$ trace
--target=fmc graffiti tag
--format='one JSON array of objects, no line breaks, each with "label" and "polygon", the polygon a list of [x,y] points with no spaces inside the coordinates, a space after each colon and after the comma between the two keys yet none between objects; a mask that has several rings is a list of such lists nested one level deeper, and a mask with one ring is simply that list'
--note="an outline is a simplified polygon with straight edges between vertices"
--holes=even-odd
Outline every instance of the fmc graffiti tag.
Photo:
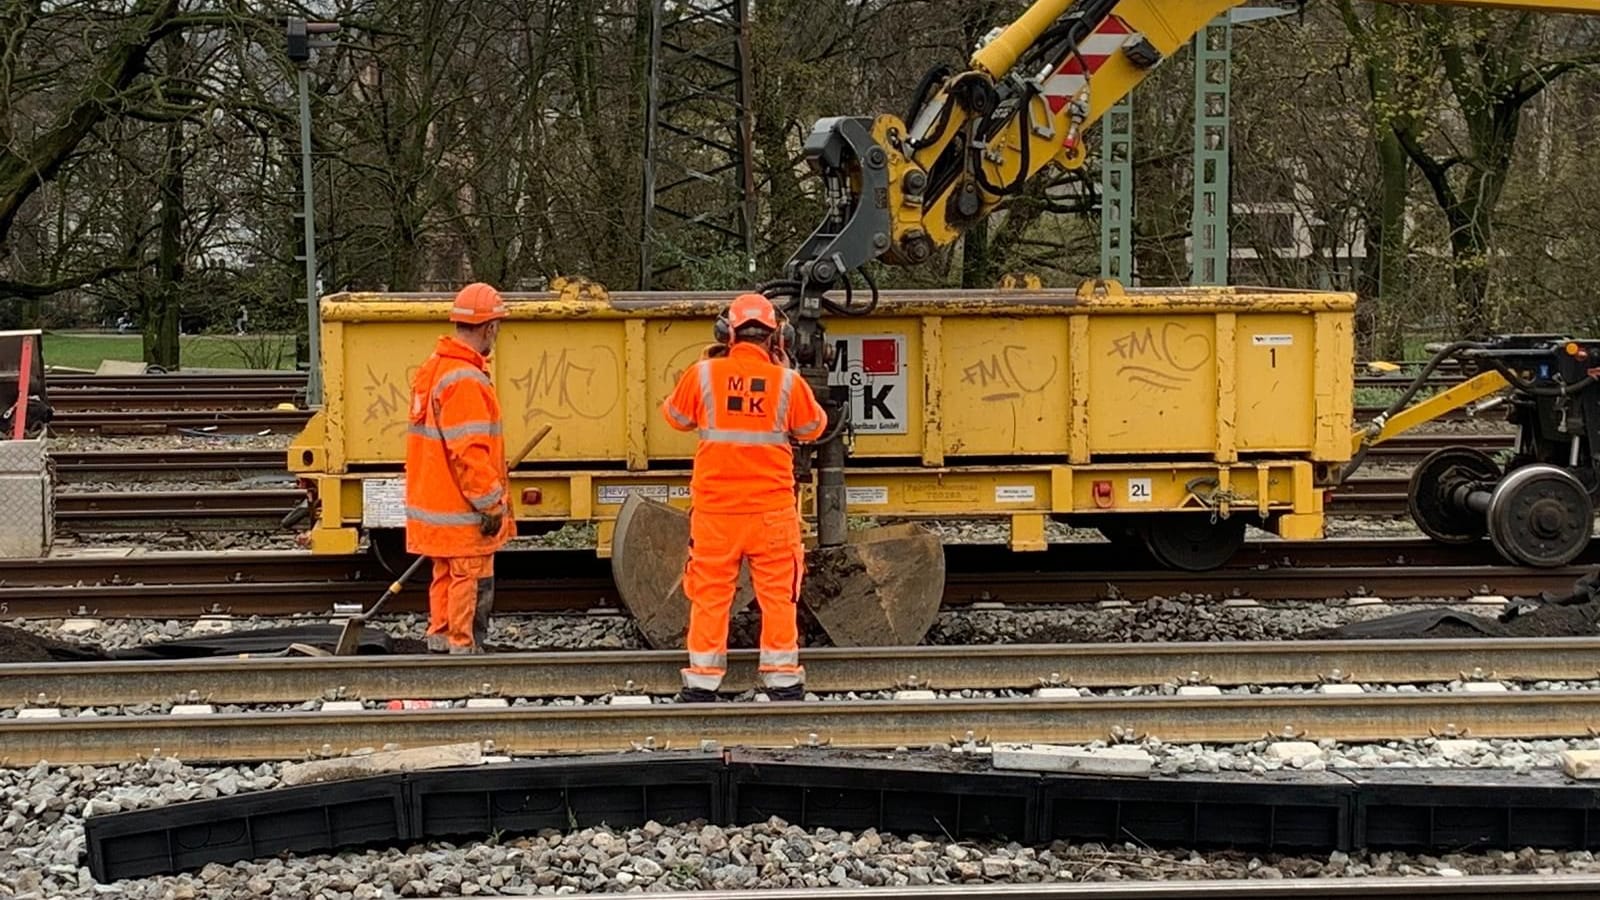
[{"label": "fmc graffiti tag", "polygon": [[368,425],[379,422],[378,430],[380,434],[388,434],[401,428],[406,423],[404,414],[409,402],[409,384],[418,366],[412,366],[406,370],[404,384],[395,382],[390,371],[376,371],[368,364],[362,388],[366,401],[363,424]]},{"label": "fmc graffiti tag", "polygon": [[1130,383],[1145,385],[1163,391],[1179,391],[1192,383],[1195,373],[1211,361],[1212,347],[1210,339],[1178,322],[1168,322],[1159,327],[1147,326],[1129,331],[1126,335],[1113,340],[1106,356],[1126,361],[1116,372]]},{"label": "fmc graffiti tag", "polygon": [[987,402],[994,402],[1021,399],[1023,395],[1040,393],[1051,384],[1059,369],[1059,360],[1052,356],[1046,361],[1035,355],[1030,355],[1027,348],[1017,345],[1009,345],[965,367],[962,371],[962,382],[993,392],[982,395],[981,399]]}]

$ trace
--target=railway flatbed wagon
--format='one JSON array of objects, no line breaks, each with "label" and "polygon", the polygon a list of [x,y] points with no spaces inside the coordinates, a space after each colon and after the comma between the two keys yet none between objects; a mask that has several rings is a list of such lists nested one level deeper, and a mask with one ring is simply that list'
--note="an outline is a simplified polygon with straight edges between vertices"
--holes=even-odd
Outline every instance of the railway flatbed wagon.
[{"label": "railway flatbed wagon", "polygon": [[[1162,564],[1196,571],[1221,565],[1239,545],[1247,522],[1297,541],[1323,536],[1324,491],[1352,455],[1353,294],[1246,288],[1127,289],[1098,281],[1076,290],[885,292],[872,316],[830,319],[830,389],[846,403],[851,442],[846,477],[850,515],[882,520],[991,517],[1008,520],[1015,551],[1042,550],[1048,518],[1099,528],[1114,539],[1142,539]],[[509,313],[491,360],[492,377],[505,410],[506,446],[519,446],[544,423],[554,428],[535,456],[512,471],[514,515],[525,532],[576,521],[597,523],[599,554],[612,554],[617,516],[632,493],[686,509],[694,435],[671,430],[658,411],[677,378],[712,341],[712,323],[728,294],[609,293],[588,282],[564,282],[555,293],[507,294]],[[310,545],[317,553],[353,552],[362,532],[403,528],[403,457],[410,378],[447,326],[448,295],[347,293],[325,297],[321,307],[325,404],[288,450],[288,462],[314,498]],[[801,491],[802,511],[814,515],[815,491],[808,483]]]}]

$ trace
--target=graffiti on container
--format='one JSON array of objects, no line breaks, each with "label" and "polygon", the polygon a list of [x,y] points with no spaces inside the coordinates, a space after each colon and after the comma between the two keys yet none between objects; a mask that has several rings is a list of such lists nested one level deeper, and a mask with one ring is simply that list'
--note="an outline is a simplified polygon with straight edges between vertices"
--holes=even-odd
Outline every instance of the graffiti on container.
[{"label": "graffiti on container", "polygon": [[363,425],[378,423],[378,433],[386,435],[397,431],[405,425],[405,413],[409,400],[410,381],[416,367],[406,370],[403,382],[397,380],[391,371],[378,371],[368,364],[362,388],[366,403]]},{"label": "graffiti on container", "polygon": [[595,420],[611,414],[617,405],[620,368],[614,350],[598,344],[581,353],[569,349],[541,351],[535,364],[511,379],[511,384],[523,391],[525,420],[545,419],[566,420],[576,418]]},{"label": "graffiti on container", "polygon": [[705,350],[705,344],[689,344],[681,348],[669,357],[663,369],[664,379],[669,386],[676,386],[683,374],[699,361]]},{"label": "graffiti on container", "polygon": [[1212,359],[1212,346],[1209,338],[1177,322],[1168,322],[1158,328],[1154,325],[1137,328],[1112,341],[1107,356],[1124,361],[1116,373],[1130,383],[1143,385],[1165,391],[1181,390],[1193,382],[1196,374]]},{"label": "graffiti on container", "polygon": [[1016,345],[1008,345],[965,367],[962,372],[962,382],[990,392],[982,395],[981,400],[995,402],[1021,399],[1025,394],[1039,394],[1052,383],[1059,369],[1059,360],[1052,356],[1046,360],[1029,352],[1027,348]]}]

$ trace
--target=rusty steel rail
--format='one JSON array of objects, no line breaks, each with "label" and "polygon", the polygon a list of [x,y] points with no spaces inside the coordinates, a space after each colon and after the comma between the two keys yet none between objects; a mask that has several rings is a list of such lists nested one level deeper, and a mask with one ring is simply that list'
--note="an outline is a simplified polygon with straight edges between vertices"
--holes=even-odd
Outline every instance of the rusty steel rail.
[{"label": "rusty steel rail", "polygon": [[49,401],[55,412],[124,410],[152,411],[247,410],[272,409],[282,403],[303,403],[304,390],[281,388],[222,388],[210,390],[95,389],[91,388],[50,392]]},{"label": "rusty steel rail", "polygon": [[307,376],[301,372],[282,370],[247,370],[235,372],[142,374],[138,375],[91,375],[48,374],[46,379],[49,392],[53,394],[59,392],[68,393],[85,390],[192,391],[219,392],[233,388],[305,390]]},{"label": "rusty steel rail", "polygon": [[[1266,880],[1225,879],[1148,881],[1108,883],[981,884],[944,884],[881,888],[771,888],[672,892],[674,900],[1416,900],[1481,900],[1485,898],[1537,897],[1541,900],[1592,900],[1600,895],[1600,876],[1585,874],[1554,875],[1500,875],[1449,877],[1360,877]],[[579,893],[567,895],[575,900],[616,896],[615,894]]]},{"label": "rusty steel rail", "polygon": [[1600,724],[1600,691],[1322,695],[1164,696],[903,701],[860,701],[466,708],[347,712],[270,712],[234,714],[110,716],[0,720],[0,764],[23,767],[46,761],[55,765],[120,763],[154,755],[174,756],[188,763],[279,760],[393,744],[403,747],[487,741],[500,753],[594,753],[642,747],[693,748],[708,740],[726,746],[774,749],[809,743],[860,749],[943,745],[967,735],[982,741],[1080,743],[1126,736],[1153,736],[1169,742],[1235,743],[1277,736],[1345,741],[1418,740],[1441,734],[1469,734],[1475,738],[1533,739],[1589,736]]},{"label": "rusty steel rail", "polygon": [[51,450],[49,456],[58,474],[124,473],[141,471],[168,472],[180,475],[196,471],[219,469],[285,472],[286,451],[278,449],[160,449],[124,451],[77,451]]},{"label": "rusty steel rail", "polygon": [[190,526],[203,521],[224,524],[248,522],[278,524],[296,503],[305,498],[304,490],[252,490],[89,492],[59,492],[54,496],[56,521],[62,525],[89,529],[143,530],[152,522],[181,522]]},{"label": "rusty steel rail", "polygon": [[128,435],[161,434],[186,429],[207,429],[224,434],[257,433],[263,431],[279,434],[291,434],[299,431],[310,417],[312,411],[303,409],[287,410],[265,409],[239,410],[190,410],[153,411],[105,410],[68,410],[56,412],[48,426],[51,431],[63,433],[96,433],[104,435]]},{"label": "rusty steel rail", "polygon": [[[943,603],[953,607],[987,604],[1008,608],[1118,600],[1134,602],[1181,595],[1221,598],[1246,598],[1264,602],[1319,602],[1351,596],[1378,596],[1401,602],[1442,602],[1484,595],[1535,596],[1545,591],[1566,592],[1589,568],[1529,569],[1507,566],[1447,567],[1382,567],[1370,568],[1333,567],[1260,571],[1225,569],[1204,573],[1111,570],[1026,572],[951,571],[947,576]],[[385,583],[369,581],[303,581],[102,585],[0,588],[0,618],[51,618],[79,615],[118,617],[194,617],[209,613],[285,616],[328,613],[340,603],[369,603]],[[516,578],[497,576],[496,611],[507,613],[564,613],[621,609],[610,575],[565,574],[561,577]],[[423,592],[414,586],[389,602],[388,612],[422,612],[426,606]]]},{"label": "rusty steel rail", "polygon": [[[1461,678],[1519,681],[1594,679],[1600,674],[1600,637],[1519,639],[1433,639],[1365,641],[1268,641],[1213,643],[1005,645],[809,649],[803,652],[808,689],[822,693],[887,691],[913,687],[946,690],[1023,690],[1056,685],[1097,689],[1183,683],[1216,685],[1314,685],[1331,679],[1349,683],[1436,683]],[[586,651],[500,654],[476,657],[420,656],[395,657],[217,658],[183,660],[0,664],[0,704],[45,702],[66,707],[106,707],[191,698],[222,704],[300,703],[315,699],[444,700],[483,696],[546,698],[632,693],[667,696],[678,690],[682,655],[679,651]],[[756,684],[756,652],[736,650],[729,655],[729,685]]]},{"label": "rusty steel rail", "polygon": [[[36,559],[0,559],[0,593],[6,588],[134,583],[155,584],[200,584],[228,582],[370,581],[385,586],[394,577],[372,555],[321,555],[300,551],[229,551],[210,553],[129,550],[119,555],[65,555]],[[1228,564],[1229,569],[1271,570],[1326,567],[1371,568],[1390,566],[1470,566],[1483,563],[1489,545],[1447,546],[1424,538],[1331,538],[1306,542],[1267,540],[1246,543]],[[1085,541],[1057,544],[1042,552],[1015,554],[999,544],[946,543],[947,564],[955,570],[1040,572],[1106,570],[1124,566],[1135,568],[1141,559],[1109,543]],[[609,562],[596,559],[592,548],[560,549],[504,549],[496,558],[497,574],[504,579],[526,579],[557,571],[572,576],[602,576],[609,572]],[[1600,565],[1600,544],[1582,554],[1574,565]]]}]

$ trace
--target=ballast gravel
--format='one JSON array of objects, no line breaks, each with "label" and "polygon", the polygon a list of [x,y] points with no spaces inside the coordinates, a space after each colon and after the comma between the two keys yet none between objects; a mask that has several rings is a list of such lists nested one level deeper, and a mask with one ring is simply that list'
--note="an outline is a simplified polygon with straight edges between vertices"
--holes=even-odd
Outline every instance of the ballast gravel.
[{"label": "ballast gravel", "polygon": [[[0,769],[0,896],[28,899],[119,896],[143,900],[285,896],[346,900],[432,896],[531,896],[595,891],[624,893],[741,888],[895,886],[960,883],[1329,878],[1600,872],[1593,853],[1528,850],[1471,854],[1338,853],[1299,856],[1153,849],[1133,843],[1115,845],[1054,843],[1046,845],[950,840],[943,836],[800,828],[777,818],[742,827],[651,822],[634,829],[590,828],[525,835],[491,835],[479,842],[435,843],[317,856],[207,865],[196,872],[98,885],[85,867],[83,817],[268,789],[279,785],[280,766],[195,767],[161,758],[123,766]],[[1392,751],[1397,765],[1426,763],[1428,748],[1376,746],[1379,758]],[[1242,761],[1259,756],[1257,745],[1212,750]],[[1186,748],[1150,746],[1163,766]],[[1516,742],[1489,742],[1492,752],[1506,755]],[[1543,756],[1542,743],[1533,742],[1523,752]],[[1335,747],[1324,751],[1337,760],[1343,751]]]}]

